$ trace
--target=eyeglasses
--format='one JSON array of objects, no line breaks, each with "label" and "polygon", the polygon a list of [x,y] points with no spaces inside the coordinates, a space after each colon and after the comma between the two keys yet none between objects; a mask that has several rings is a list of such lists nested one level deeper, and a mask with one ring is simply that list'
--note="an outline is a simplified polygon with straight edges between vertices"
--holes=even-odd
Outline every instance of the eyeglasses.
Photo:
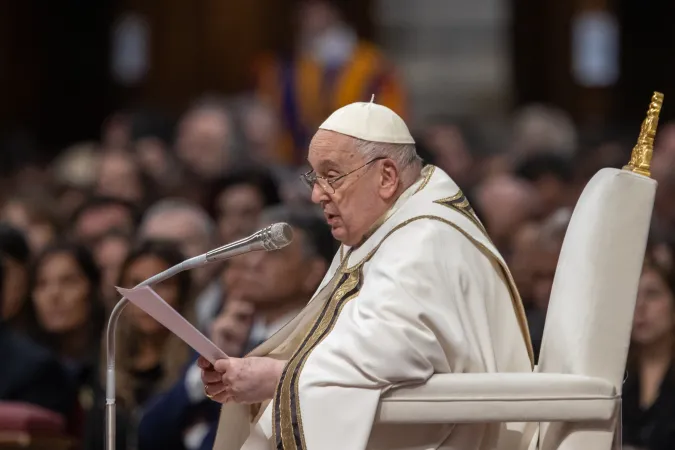
[{"label": "eyeglasses", "polygon": [[376,157],[363,165],[345,174],[335,177],[326,178],[326,177],[319,176],[312,170],[301,175],[300,177],[303,182],[310,190],[314,190],[314,185],[318,183],[321,188],[327,193],[334,194],[336,189],[334,185],[338,181],[378,160],[386,159],[386,157]]}]

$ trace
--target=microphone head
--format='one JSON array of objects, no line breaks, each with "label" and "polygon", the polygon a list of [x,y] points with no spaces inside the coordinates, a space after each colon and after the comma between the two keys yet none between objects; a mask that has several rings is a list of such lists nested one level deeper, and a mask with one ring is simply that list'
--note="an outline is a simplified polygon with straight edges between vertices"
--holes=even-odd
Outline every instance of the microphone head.
[{"label": "microphone head", "polygon": [[280,249],[291,243],[293,239],[293,231],[291,226],[286,223],[276,223],[264,229],[262,235],[262,242],[264,249],[268,251]]}]

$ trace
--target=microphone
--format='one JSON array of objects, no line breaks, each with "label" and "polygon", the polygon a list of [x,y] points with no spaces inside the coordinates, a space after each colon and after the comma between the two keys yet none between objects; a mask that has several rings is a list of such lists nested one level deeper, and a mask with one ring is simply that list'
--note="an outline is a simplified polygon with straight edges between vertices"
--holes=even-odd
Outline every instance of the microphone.
[{"label": "microphone", "polygon": [[210,251],[205,254],[206,262],[209,263],[227,259],[245,253],[262,250],[270,251],[279,249],[288,245],[293,240],[293,232],[291,226],[285,223],[276,223],[261,230],[248,237]]},{"label": "microphone", "polygon": [[[184,261],[140,283],[137,287],[149,286],[165,280],[181,272],[250,252],[263,250],[270,251],[281,249],[291,243],[293,238],[292,227],[286,223],[276,223],[258,231],[250,236],[220,247],[203,254]],[[123,310],[128,303],[128,299],[122,298],[115,306],[110,316],[106,332],[107,363],[106,394],[106,418],[105,428],[106,432],[105,445],[105,450],[115,450],[116,433],[115,422],[116,415],[115,384],[115,336],[117,323]]]}]

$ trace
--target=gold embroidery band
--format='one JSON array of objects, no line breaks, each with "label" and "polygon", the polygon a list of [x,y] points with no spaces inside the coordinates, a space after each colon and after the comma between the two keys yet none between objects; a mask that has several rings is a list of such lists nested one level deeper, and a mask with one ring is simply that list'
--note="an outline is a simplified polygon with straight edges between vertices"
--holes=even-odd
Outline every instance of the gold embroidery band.
[{"label": "gold embroidery band", "polygon": [[342,274],[330,299],[325,305],[301,344],[290,359],[283,372],[275,394],[274,404],[273,427],[274,439],[277,450],[306,450],[303,431],[298,388],[300,375],[305,362],[315,347],[331,332],[344,305],[353,298],[357,296],[360,286],[361,270]]},{"label": "gold embroidery band", "polygon": [[454,196],[434,201],[436,203],[450,208],[460,213],[472,221],[488,239],[490,239],[485,228],[478,218],[468,200],[460,189]]}]

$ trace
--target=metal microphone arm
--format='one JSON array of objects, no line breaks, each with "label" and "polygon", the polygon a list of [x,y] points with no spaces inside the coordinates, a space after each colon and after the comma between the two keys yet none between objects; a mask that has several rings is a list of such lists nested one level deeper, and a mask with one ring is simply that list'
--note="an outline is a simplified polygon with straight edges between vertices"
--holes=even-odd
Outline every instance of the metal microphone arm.
[{"label": "metal microphone arm", "polygon": [[[269,251],[279,249],[289,244],[293,239],[292,229],[288,224],[278,223],[269,226],[248,237],[226,245],[187,260],[175,266],[140,283],[136,288],[153,285],[172,277],[178,273],[245,253],[262,250]],[[129,302],[127,298],[122,298],[115,306],[109,319],[106,334],[106,345],[107,349],[106,362],[107,366],[106,379],[106,427],[105,450],[115,450],[116,436],[116,411],[115,346],[116,327],[123,310]]]},{"label": "metal microphone arm", "polygon": [[[106,380],[106,437],[105,450],[115,450],[116,438],[116,391],[115,360],[116,344],[115,340],[117,323],[124,309],[130,301],[123,297],[115,306],[109,319],[106,334],[106,342],[107,352],[106,361],[107,365]],[[172,277],[181,272],[207,264],[206,254],[204,254],[185,261],[140,283],[137,287],[149,286],[160,282]]]}]

